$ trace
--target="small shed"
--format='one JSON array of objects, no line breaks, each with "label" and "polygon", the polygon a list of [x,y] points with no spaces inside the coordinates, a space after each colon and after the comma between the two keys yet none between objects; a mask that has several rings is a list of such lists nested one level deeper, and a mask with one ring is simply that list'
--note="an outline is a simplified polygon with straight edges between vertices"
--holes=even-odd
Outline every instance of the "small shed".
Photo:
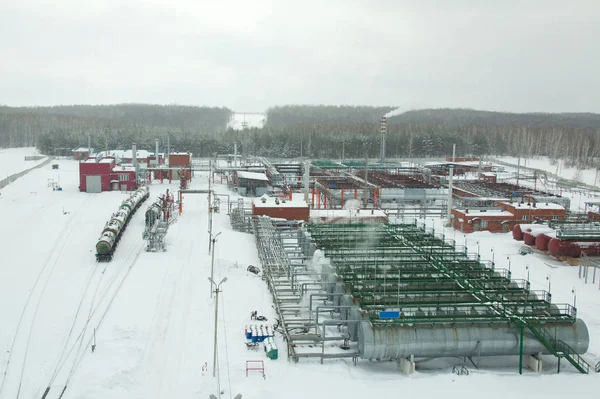
[{"label": "small shed", "polygon": [[269,181],[268,177],[264,174],[260,173],[243,171],[236,171],[234,178],[237,185],[239,194],[249,196],[261,196],[268,192]]},{"label": "small shed", "polygon": [[86,160],[90,158],[90,157],[94,152],[94,150],[90,148],[86,147],[79,147],[72,150],[75,160]]}]

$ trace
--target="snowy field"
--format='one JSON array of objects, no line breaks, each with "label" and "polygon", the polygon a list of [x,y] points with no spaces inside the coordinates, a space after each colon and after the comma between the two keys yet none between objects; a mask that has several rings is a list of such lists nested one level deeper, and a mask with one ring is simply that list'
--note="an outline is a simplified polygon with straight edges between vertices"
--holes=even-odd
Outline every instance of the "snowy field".
[{"label": "snowy field", "polygon": [[252,127],[261,128],[264,126],[266,119],[266,115],[261,113],[233,113],[232,120],[228,123],[228,128],[231,128],[235,130],[244,130],[244,122],[247,128],[254,128]]},{"label": "snowy field", "polygon": [[25,156],[35,156],[40,155],[38,151],[35,147],[26,147],[24,148],[12,148],[8,149],[0,148],[0,180],[5,178],[11,175],[33,167],[43,162],[46,158],[36,161],[25,161]]},{"label": "snowy field", "polygon": [[[538,157],[533,159],[521,159],[521,165],[526,167],[540,169],[552,173],[565,179],[592,185],[596,185],[600,183],[596,169],[583,169],[579,170],[575,167],[566,167],[564,160],[556,160],[556,162],[552,162],[548,157]],[[499,160],[505,162],[518,165],[519,159],[515,157],[500,157]]]},{"label": "snowy field", "polygon": [[[143,212],[152,199],[177,185],[152,184],[150,198],[134,216],[110,263],[95,263],[95,243],[106,221],[127,195],[116,192],[89,194],[78,192],[78,162],[60,159],[60,171],[45,167],[35,170],[1,190],[0,215],[6,227],[0,231],[3,252],[0,273],[0,398],[40,398],[49,386],[48,399],[57,398],[66,386],[63,398],[205,398],[217,392],[217,378],[212,377],[214,299],[210,299],[207,199],[205,195],[186,195],[182,214],[167,235],[167,253],[144,252]],[[241,393],[243,398],[296,399],[335,397],[418,397],[503,398],[561,398],[576,395],[592,396],[600,384],[600,374],[582,375],[563,360],[560,374],[556,374],[557,360],[551,356],[544,356],[544,373],[538,374],[525,370],[521,377],[518,373],[518,357],[484,358],[479,371],[461,358],[442,359],[417,364],[417,374],[401,375],[395,362],[380,362],[337,360],[288,362],[282,337],[278,336],[279,360],[267,360],[262,353],[245,349],[243,331],[253,309],[273,320],[271,295],[262,279],[245,271],[248,264],[260,265],[253,235],[232,231],[224,204],[220,213],[214,215],[214,233],[219,233],[215,254],[215,281],[227,276],[219,302],[219,372],[223,399]],[[572,288],[576,289],[578,314],[586,323],[590,333],[590,349],[584,357],[594,363],[600,361],[600,291],[598,285],[578,279],[578,268],[555,262],[542,254],[517,255],[522,243],[513,240],[511,234],[476,233],[466,236],[446,228],[445,236],[455,238],[458,244],[466,242],[471,252],[478,248],[483,260],[494,260],[499,267],[511,268],[514,278],[526,278],[528,266],[533,290],[548,288],[547,276],[551,278],[553,303],[573,303]],[[265,360],[266,379],[256,372],[246,377],[245,360]],[[190,188],[206,189],[207,175],[194,177]],[[457,376],[451,372],[452,364],[468,366],[469,376]],[[53,191],[47,185],[48,178],[59,179],[64,191]],[[438,233],[443,229],[441,219],[426,220]],[[214,184],[216,192],[234,196],[224,185]]]}]

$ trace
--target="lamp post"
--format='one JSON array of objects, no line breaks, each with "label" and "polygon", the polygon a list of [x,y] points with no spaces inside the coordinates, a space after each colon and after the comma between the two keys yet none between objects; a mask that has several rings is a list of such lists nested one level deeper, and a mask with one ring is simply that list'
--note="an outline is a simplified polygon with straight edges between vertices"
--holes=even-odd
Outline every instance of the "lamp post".
[{"label": "lamp post", "polygon": [[511,260],[510,256],[507,256],[508,264],[508,270],[510,274],[511,271]]},{"label": "lamp post", "polygon": [[227,279],[225,276],[218,284],[211,278],[208,279],[211,283],[211,288],[214,284],[216,297],[215,306],[215,316],[214,335],[214,339],[213,362],[213,377],[217,376],[216,375],[216,370],[217,366],[216,362],[217,350],[217,334],[218,312],[218,302],[219,292],[221,292],[220,288],[221,284],[227,281]]},{"label": "lamp post", "polygon": [[[220,232],[213,236],[211,232],[209,232],[212,244],[211,251],[211,271],[210,278],[211,282],[212,282],[214,275],[214,260],[215,246],[217,239],[217,237],[222,233]],[[211,290],[210,296],[212,299],[212,287]]]},{"label": "lamp post", "polygon": [[492,270],[496,269],[495,268],[495,257],[494,248],[491,248],[492,258]]},{"label": "lamp post", "polygon": [[478,240],[477,243],[477,259],[480,260],[480,247],[479,243],[480,244]]},{"label": "lamp post", "polygon": [[573,295],[573,306],[575,310],[576,308],[576,289],[573,285],[572,291]]},{"label": "lamp post", "polygon": [[530,274],[529,266],[527,263],[526,267],[527,273],[527,281],[529,284],[529,280]]},{"label": "lamp post", "polygon": [[551,276],[549,274],[546,276],[546,280],[548,281],[548,293],[551,294]]}]

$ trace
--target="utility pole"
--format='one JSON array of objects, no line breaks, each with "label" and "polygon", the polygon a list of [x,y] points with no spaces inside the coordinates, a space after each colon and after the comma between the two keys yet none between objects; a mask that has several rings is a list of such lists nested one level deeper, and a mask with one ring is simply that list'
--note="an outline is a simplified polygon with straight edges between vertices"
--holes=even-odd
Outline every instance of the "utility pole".
[{"label": "utility pole", "polygon": [[452,213],[451,213],[453,206],[453,174],[454,166],[456,151],[456,144],[453,144],[452,162],[449,166],[449,171],[448,186],[449,188],[447,204],[447,224],[450,228],[453,224]]},{"label": "utility pole", "polygon": [[212,228],[212,209],[211,186],[212,164],[212,159],[209,159],[209,165],[208,186],[208,202],[209,224],[209,253],[211,250]]},{"label": "utility pole", "polygon": [[218,324],[218,304],[219,292],[221,292],[220,288],[221,284],[227,281],[227,279],[225,276],[217,285],[212,278],[208,278],[211,283],[211,287],[213,284],[215,287],[216,300],[215,301],[215,315],[214,334],[214,338],[213,361],[213,377],[217,376],[216,375],[217,363],[216,364],[217,356],[217,334],[218,328],[217,330]]},{"label": "utility pole", "polygon": [[[211,250],[211,273],[210,278],[211,282],[214,276],[214,260],[215,246],[217,239],[217,238],[221,233],[222,232],[217,233],[214,237],[210,231],[209,233],[212,245]],[[211,291],[210,297],[212,298],[212,288]]]},{"label": "utility pole", "polygon": [[364,194],[364,205],[365,209],[367,208],[368,204],[369,195],[368,184],[368,158],[369,157],[365,156],[365,175]]}]

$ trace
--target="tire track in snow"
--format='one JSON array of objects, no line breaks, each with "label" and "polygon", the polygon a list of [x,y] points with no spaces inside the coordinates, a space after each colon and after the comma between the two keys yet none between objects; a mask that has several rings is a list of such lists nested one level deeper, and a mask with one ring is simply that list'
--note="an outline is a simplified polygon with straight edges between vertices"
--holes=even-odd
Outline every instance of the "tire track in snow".
[{"label": "tire track in snow", "polygon": [[190,304],[188,293],[195,282],[189,276],[189,271],[192,266],[191,259],[195,243],[185,233],[188,223],[183,223],[180,219],[174,242],[187,242],[184,252],[186,253],[185,260],[179,258],[178,251],[172,253],[176,262],[163,262],[167,265],[156,304],[151,325],[151,332],[142,356],[142,369],[147,378],[144,385],[145,397],[150,398],[168,398],[177,397],[174,391],[177,387],[181,357],[185,351],[183,338],[186,330]]},{"label": "tire track in snow", "polygon": [[[14,352],[24,351],[20,379],[15,397],[19,397],[22,385],[31,335],[34,328],[35,320],[45,290],[55,268],[75,228],[77,217],[81,211],[91,200],[97,194],[92,194],[85,199],[71,216],[67,224],[61,231],[68,233],[58,235],[52,246],[52,251],[40,269],[27,298],[25,303],[15,330],[3,376],[0,386],[0,398],[4,391],[8,378]],[[37,297],[37,304],[33,315],[28,319],[26,316],[30,309],[30,303]],[[27,341],[19,347],[21,339],[21,333],[24,328],[28,331]],[[45,281],[40,293],[38,295],[38,285],[41,281]],[[48,264],[52,264],[51,269],[47,271]]]}]

